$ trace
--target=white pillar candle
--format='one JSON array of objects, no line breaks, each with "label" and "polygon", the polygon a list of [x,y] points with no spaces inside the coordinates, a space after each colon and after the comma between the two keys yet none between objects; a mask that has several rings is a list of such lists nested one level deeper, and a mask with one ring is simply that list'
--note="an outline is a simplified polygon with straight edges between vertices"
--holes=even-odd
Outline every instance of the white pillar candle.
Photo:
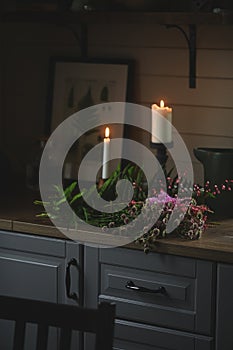
[{"label": "white pillar candle", "polygon": [[105,133],[103,148],[103,160],[102,175],[102,179],[107,179],[109,176],[109,164],[108,162],[110,158],[110,129],[107,127],[106,126]]},{"label": "white pillar candle", "polygon": [[[152,133],[151,139],[152,143],[171,143],[172,141],[172,108],[164,106],[164,101],[162,100],[160,101],[160,105],[159,107],[156,103],[152,105],[152,124],[151,135]],[[161,117],[163,117],[170,123],[164,123]]]}]

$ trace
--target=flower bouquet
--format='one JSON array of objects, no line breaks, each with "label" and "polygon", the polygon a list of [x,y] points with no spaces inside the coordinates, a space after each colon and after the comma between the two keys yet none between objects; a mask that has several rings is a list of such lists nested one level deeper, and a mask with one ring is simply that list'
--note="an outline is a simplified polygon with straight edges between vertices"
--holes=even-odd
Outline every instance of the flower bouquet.
[{"label": "flower bouquet", "polygon": [[[199,239],[208,225],[207,220],[212,212],[205,204],[205,199],[209,197],[215,198],[223,191],[232,190],[232,186],[233,180],[227,180],[220,186],[216,186],[211,191],[209,181],[203,186],[193,185],[192,189],[192,197],[188,204],[185,196],[179,198],[177,194],[180,187],[183,193],[190,189],[188,184],[184,185],[176,175],[173,179],[170,175],[172,171],[166,174],[166,188],[161,187],[159,193],[155,189],[153,196],[148,197],[147,188],[145,182],[143,170],[134,164],[130,163],[122,169],[120,165],[117,168],[98,190],[100,196],[106,200],[106,207],[109,206],[116,210],[108,211],[99,211],[94,209],[86,203],[83,197],[84,193],[79,191],[77,182],[73,182],[64,189],[54,185],[55,192],[50,202],[46,206],[47,210],[37,215],[41,217],[59,218],[60,208],[67,201],[72,209],[73,215],[77,215],[80,219],[94,226],[101,227],[102,231],[106,233],[109,231],[114,234],[123,233],[127,225],[138,225],[137,216],[148,217],[152,220],[152,225],[142,227],[140,236],[135,238],[135,243],[143,246],[145,253],[148,253],[151,247],[153,247],[158,239],[162,239],[172,235],[191,240]],[[117,196],[116,187],[118,181],[124,179],[130,181],[133,187],[133,196],[129,203],[127,201],[127,193],[125,193],[125,198],[121,198],[123,203],[125,203],[124,208],[118,211],[114,206],[114,200]],[[179,217],[173,219],[174,230],[171,232],[167,230],[167,225],[174,212],[175,207],[179,209]],[[38,205],[43,205],[43,201],[38,201],[33,202]],[[93,191],[90,188],[85,194],[87,195]],[[73,218],[71,217],[66,221],[72,223]]]}]

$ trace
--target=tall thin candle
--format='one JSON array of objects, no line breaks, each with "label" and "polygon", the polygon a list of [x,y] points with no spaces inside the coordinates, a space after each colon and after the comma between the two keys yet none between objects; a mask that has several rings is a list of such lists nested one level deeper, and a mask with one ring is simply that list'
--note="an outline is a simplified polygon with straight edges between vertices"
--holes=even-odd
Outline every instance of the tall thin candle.
[{"label": "tall thin candle", "polygon": [[109,127],[106,127],[105,132],[104,142],[103,147],[103,160],[102,175],[102,179],[107,179],[109,176],[109,162],[108,164],[110,157],[110,131]]}]

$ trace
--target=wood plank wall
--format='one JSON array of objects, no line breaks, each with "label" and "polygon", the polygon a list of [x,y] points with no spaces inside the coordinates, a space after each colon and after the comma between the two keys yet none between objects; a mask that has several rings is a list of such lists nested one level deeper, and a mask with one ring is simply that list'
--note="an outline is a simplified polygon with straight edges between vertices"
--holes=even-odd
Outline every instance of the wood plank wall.
[{"label": "wood plank wall", "polygon": [[[233,26],[197,26],[197,89],[190,89],[188,85],[188,52],[185,39],[177,29],[167,29],[162,26],[145,23],[144,27],[136,24],[113,24],[107,28],[104,24],[90,24],[89,31],[89,57],[94,57],[131,59],[135,61],[134,94],[134,102],[147,106],[164,98],[168,105],[173,106],[173,123],[183,138],[191,154],[195,171],[196,182],[203,182],[203,168],[193,155],[193,148],[200,146],[233,148]],[[48,65],[49,57],[54,55],[70,57],[80,57],[80,50],[78,44],[71,32],[67,28],[50,25],[19,25],[5,25],[0,28],[1,36],[1,46],[4,57],[1,68],[4,74],[1,111],[4,128],[3,136],[5,148],[15,163],[16,168],[22,171],[22,154],[27,151],[34,139],[42,133],[46,112],[46,100],[48,77]],[[147,143],[145,136],[141,134],[141,142]]]},{"label": "wood plank wall", "polygon": [[202,146],[209,147],[233,147],[233,26],[198,26],[197,31],[197,89],[190,89],[188,85],[188,52],[185,39],[177,29],[168,29],[160,25],[147,24],[143,27],[132,24],[121,26],[113,26],[107,29],[103,26],[94,26],[90,32],[90,56],[129,58],[135,60],[135,103],[148,106],[164,97],[168,105],[173,106],[173,123],[183,138],[190,153],[193,161],[196,182],[203,183],[203,168],[193,155],[193,148]]}]

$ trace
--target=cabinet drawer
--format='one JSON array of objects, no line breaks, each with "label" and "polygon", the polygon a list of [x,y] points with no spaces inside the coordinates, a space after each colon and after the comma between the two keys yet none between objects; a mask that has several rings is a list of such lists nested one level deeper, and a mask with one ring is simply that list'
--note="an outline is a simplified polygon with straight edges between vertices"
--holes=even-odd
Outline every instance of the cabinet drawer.
[{"label": "cabinet drawer", "polygon": [[172,330],[168,329],[164,329],[159,327],[150,326],[142,324],[137,324],[132,322],[117,320],[115,327],[115,331],[114,350],[213,350],[213,338],[205,336],[200,336]]},{"label": "cabinet drawer", "polygon": [[9,249],[17,251],[22,251],[26,253],[42,254],[45,255],[58,257],[63,258],[65,257],[65,241],[53,238],[45,237],[34,235],[25,234],[14,232],[0,231],[0,247],[5,249]]},{"label": "cabinet drawer", "polygon": [[[115,302],[117,307],[117,317],[124,319],[171,328],[206,334],[211,334],[212,328],[212,284],[213,264],[209,262],[195,260],[193,259],[153,253],[145,256],[144,252],[122,248],[117,249],[102,249],[100,252],[100,271],[101,275],[100,284],[99,299],[109,301]],[[154,293],[161,287],[165,289],[165,293]],[[137,286],[140,290],[136,290]]]}]

